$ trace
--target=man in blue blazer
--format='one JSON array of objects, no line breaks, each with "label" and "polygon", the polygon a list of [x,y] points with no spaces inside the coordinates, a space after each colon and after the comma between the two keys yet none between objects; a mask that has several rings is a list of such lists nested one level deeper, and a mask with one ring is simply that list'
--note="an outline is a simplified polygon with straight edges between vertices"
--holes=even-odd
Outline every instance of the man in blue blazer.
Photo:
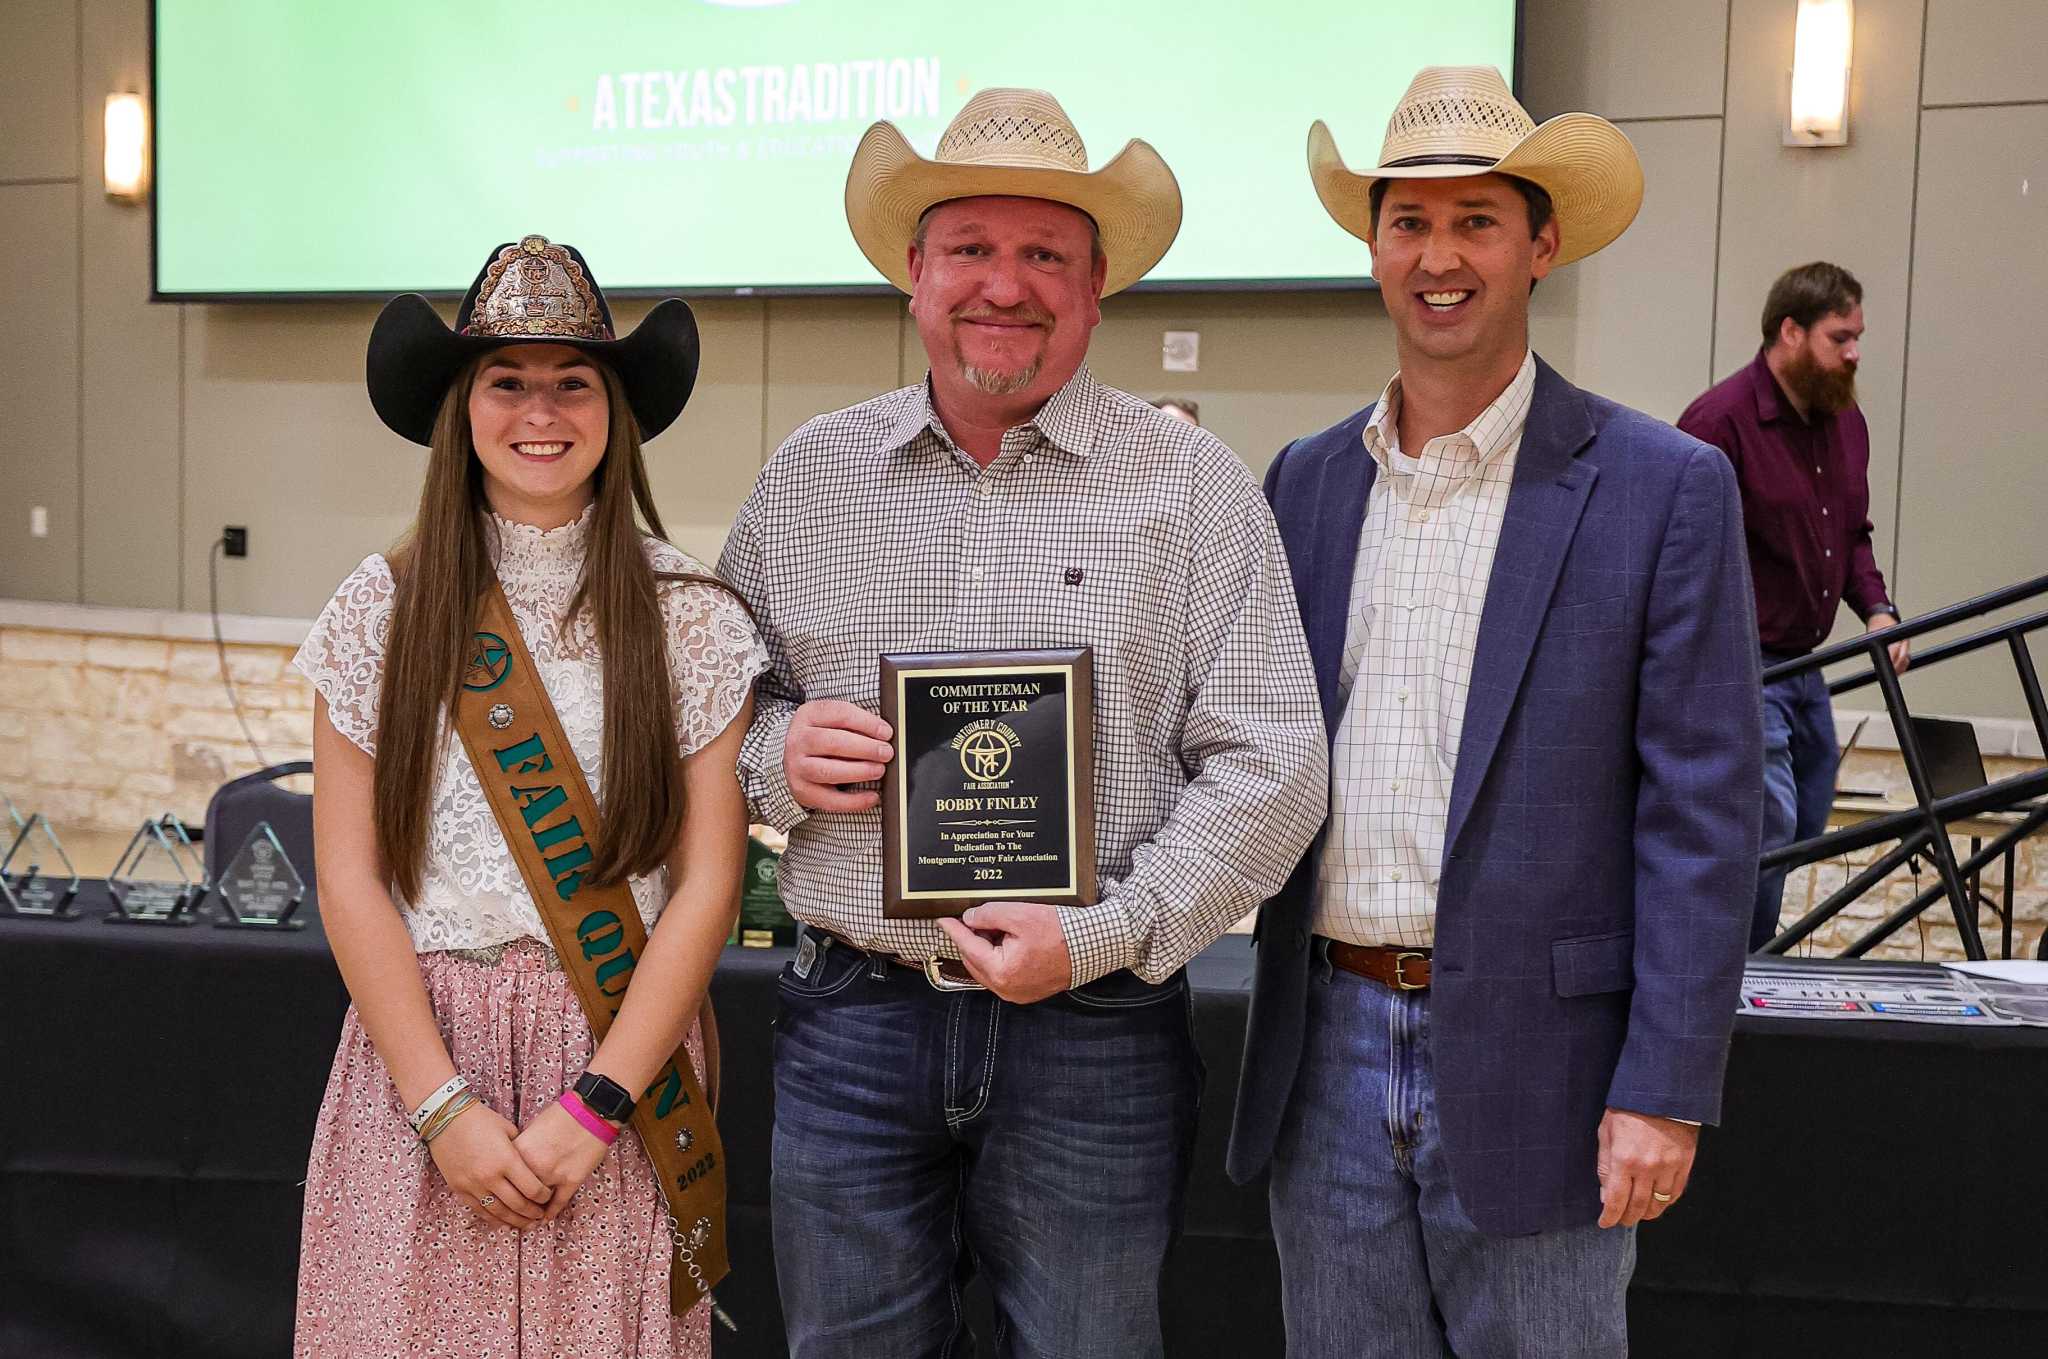
[{"label": "man in blue blazer", "polygon": [[1377,169],[1349,172],[1322,122],[1310,132],[1311,176],[1335,220],[1369,242],[1401,363],[1378,403],[1283,450],[1265,481],[1286,544],[1332,742],[1330,823],[1261,918],[1256,985],[1229,1165],[1240,1182],[1270,1166],[1290,1356],[1622,1356],[1635,1227],[1683,1197],[1701,1124],[1716,1121],[1754,886],[1760,826],[1761,720],[1756,635],[1736,482],[1720,452],[1646,416],[1573,387],[1529,351],[1528,302],[1536,280],[1618,237],[1640,204],[1641,170],[1627,138],[1602,118],[1570,113],[1536,127],[1492,68],[1429,68],[1395,110]]}]

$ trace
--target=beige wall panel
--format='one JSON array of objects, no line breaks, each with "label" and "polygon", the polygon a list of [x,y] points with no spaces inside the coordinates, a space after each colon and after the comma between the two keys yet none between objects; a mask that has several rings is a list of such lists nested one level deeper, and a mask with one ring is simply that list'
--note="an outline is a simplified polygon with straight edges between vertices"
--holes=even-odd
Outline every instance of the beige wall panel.
[{"label": "beige wall panel", "polygon": [[[10,293],[8,323],[0,333],[0,411],[6,412],[8,437],[0,451],[0,597],[76,601],[79,587],[78,410],[78,187],[73,183],[0,186],[0,252],[17,284]],[[47,510],[48,536],[37,539],[30,534],[31,510],[38,505]]]},{"label": "beige wall panel", "polygon": [[[2039,432],[2048,426],[2048,386],[2042,382],[2039,317],[2048,311],[2048,273],[2042,265],[2042,243],[2048,240],[2048,105],[1927,111],[1924,124],[1905,438],[1900,595],[1918,611],[2048,573],[2048,537],[2041,526],[2048,501],[2048,458]],[[2000,655],[1978,663],[1949,662],[1908,687],[1930,710],[1987,715],[2025,715],[2011,664]],[[2035,636],[2036,662],[2048,668],[2048,635]]]},{"label": "beige wall panel", "polygon": [[[1889,572],[1896,556],[1892,525],[1897,501],[1900,397],[1905,355],[1905,330],[1922,11],[1920,0],[1861,0],[1857,3],[1850,145],[1839,148],[1782,148],[1795,6],[1785,0],[1734,0],[1726,130],[1713,375],[1718,379],[1751,360],[1760,342],[1758,320],[1769,285],[1786,268],[1816,259],[1828,259],[1853,271],[1865,288],[1867,333],[1862,349],[1859,397],[1871,431],[1871,493],[1878,563]],[[1847,635],[1855,621],[1845,610],[1838,635]]]},{"label": "beige wall panel", "polygon": [[1929,0],[1926,37],[1926,68],[1922,97],[1927,104],[1976,103],[2000,101],[2048,100],[2048,63],[2042,56],[2048,49],[2048,5],[2039,0]]},{"label": "beige wall panel", "polygon": [[[710,564],[715,562],[734,514],[759,472],[763,435],[762,384],[763,302],[751,299],[710,299],[691,302],[698,321],[702,351],[698,380],[688,405],[673,427],[647,447],[646,458],[656,502],[673,541]],[[621,302],[615,317],[622,334],[636,326],[650,305],[644,302]]]},{"label": "beige wall panel", "polygon": [[1567,379],[1579,385],[1595,390],[1601,390],[1602,374],[1583,368],[1579,358],[1579,292],[1583,279],[1575,266],[1554,273],[1539,286],[1532,297],[1529,314],[1529,341],[1535,352]]},{"label": "beige wall panel", "polygon": [[[83,257],[91,263],[83,278],[84,398],[82,440],[84,554],[82,596],[88,604],[181,608],[179,566],[179,308],[150,303],[150,216],[147,206],[116,202],[89,188],[80,195]],[[84,83],[87,89],[147,88],[148,12],[144,5],[87,0],[82,13]],[[97,100],[80,100],[79,134],[87,165],[99,164],[105,134]]]},{"label": "beige wall panel", "polygon": [[1611,398],[1671,422],[1709,384],[1717,191],[1721,135],[1719,119],[1634,123],[1625,127],[1643,161],[1647,181],[1643,208],[1630,228],[1615,244],[1543,282],[1537,296],[1568,280],[1575,283],[1576,344],[1571,354],[1575,380]]},{"label": "beige wall panel", "polygon": [[765,379],[766,419],[762,449],[763,461],[795,429],[815,415],[849,406],[897,387],[899,366],[899,326],[903,324],[906,299],[895,297],[822,298],[802,297],[768,299],[765,303],[768,330]]},{"label": "beige wall panel", "polygon": [[[80,107],[77,0],[7,0],[0,4],[0,180],[75,178],[81,174],[78,111]],[[108,88],[94,90],[86,102],[101,117]],[[96,154],[90,169],[96,183],[100,172]]]},{"label": "beige wall panel", "polygon": [[[1333,423],[1376,396],[1393,367],[1391,331],[1377,293],[1352,292],[1124,294],[1108,299],[1090,350],[1090,367],[1099,379],[1148,399],[1173,392],[1199,401],[1205,423],[1260,473],[1284,443]],[[1199,372],[1166,374],[1162,367],[1162,338],[1166,330],[1195,330],[1201,335]],[[924,357],[913,329],[909,335],[913,376],[924,373]]]},{"label": "beige wall panel", "polygon": [[220,606],[224,611],[305,618],[317,613],[341,578],[367,554],[387,548],[411,518],[424,470],[425,451],[386,430],[372,410],[363,386],[364,344],[378,309],[372,304],[190,306],[187,311],[184,368],[186,395],[184,534],[181,550],[186,608],[206,609],[208,552],[224,524],[246,525],[251,539],[249,557],[220,563]]},{"label": "beige wall panel", "polygon": [[[899,327],[897,342],[897,374],[894,386],[903,386],[923,379],[928,372],[929,362],[915,323],[907,318]],[[905,297],[900,299],[899,304],[907,308],[909,299]]]},{"label": "beige wall panel", "polygon": [[1524,5],[1525,105],[1538,120],[1569,110],[1588,110],[1613,119],[1717,116],[1722,112],[1723,70],[1728,21],[1727,0],[1532,0]]}]

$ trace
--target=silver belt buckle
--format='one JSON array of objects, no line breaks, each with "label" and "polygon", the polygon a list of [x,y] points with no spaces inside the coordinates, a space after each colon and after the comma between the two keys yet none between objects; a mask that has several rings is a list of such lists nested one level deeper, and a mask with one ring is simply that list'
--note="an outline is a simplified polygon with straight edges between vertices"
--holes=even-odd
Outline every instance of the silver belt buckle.
[{"label": "silver belt buckle", "polygon": [[801,980],[808,981],[822,950],[817,938],[807,927],[799,927],[797,947],[793,966],[794,974]]}]

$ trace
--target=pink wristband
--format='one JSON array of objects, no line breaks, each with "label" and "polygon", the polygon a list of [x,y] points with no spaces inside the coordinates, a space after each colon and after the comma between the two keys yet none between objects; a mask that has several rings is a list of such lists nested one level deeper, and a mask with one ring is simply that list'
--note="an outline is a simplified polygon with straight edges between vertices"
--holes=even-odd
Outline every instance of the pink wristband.
[{"label": "pink wristband", "polygon": [[609,1147],[616,1139],[620,1131],[595,1114],[573,1090],[563,1091],[557,1101],[579,1124]]}]

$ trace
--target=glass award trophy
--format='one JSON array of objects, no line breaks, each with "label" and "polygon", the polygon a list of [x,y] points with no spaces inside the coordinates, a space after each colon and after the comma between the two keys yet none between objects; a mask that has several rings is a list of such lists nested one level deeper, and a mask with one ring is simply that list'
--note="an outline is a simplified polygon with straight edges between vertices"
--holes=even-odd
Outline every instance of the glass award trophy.
[{"label": "glass award trophy", "polygon": [[[797,924],[785,908],[779,893],[779,854],[775,845],[758,835],[749,837],[737,929],[737,942],[747,948],[764,948],[795,945]],[[778,841],[780,835],[768,830]]]},{"label": "glass award trophy", "polygon": [[4,821],[0,821],[0,837],[10,840],[22,831],[26,823],[13,802],[4,791],[0,791],[0,815],[4,815]]},{"label": "glass award trophy", "polygon": [[39,812],[20,823],[10,803],[6,813],[20,827],[0,826],[0,837],[6,840],[9,848],[0,860],[0,913],[27,918],[70,920],[80,915],[75,903],[81,880],[50,823]]},{"label": "glass award trophy", "polygon": [[167,840],[187,870],[190,880],[196,884],[195,905],[203,899],[213,886],[206,868],[203,855],[181,819],[175,813],[166,812],[158,820]]},{"label": "glass award trophy", "polygon": [[305,921],[291,918],[305,897],[305,882],[296,870],[269,822],[261,821],[253,827],[223,871],[214,891],[225,907],[226,917],[216,923],[219,927],[282,930],[303,929]]},{"label": "glass award trophy", "polygon": [[182,825],[173,815],[145,822],[136,832],[107,881],[116,909],[104,917],[108,923],[187,925],[194,923],[196,907],[205,890],[203,871],[195,880],[191,845]]}]

